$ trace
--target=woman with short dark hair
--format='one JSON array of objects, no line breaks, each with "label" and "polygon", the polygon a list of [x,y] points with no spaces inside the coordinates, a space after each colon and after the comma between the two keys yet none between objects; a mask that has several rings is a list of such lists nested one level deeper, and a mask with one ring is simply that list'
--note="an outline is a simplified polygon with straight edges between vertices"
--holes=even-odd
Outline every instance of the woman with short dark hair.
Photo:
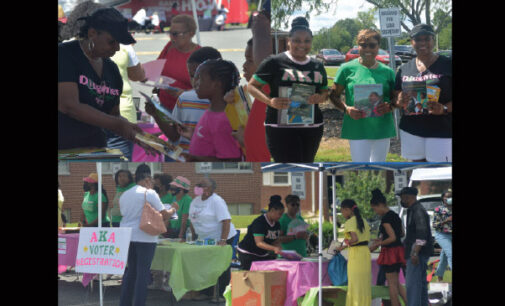
[{"label": "woman with short dark hair", "polygon": [[116,193],[107,213],[111,220],[111,227],[119,227],[122,218],[119,205],[119,200],[122,194],[129,189],[135,185],[132,174],[129,170],[122,169],[117,171],[114,177],[115,182],[116,186]]}]

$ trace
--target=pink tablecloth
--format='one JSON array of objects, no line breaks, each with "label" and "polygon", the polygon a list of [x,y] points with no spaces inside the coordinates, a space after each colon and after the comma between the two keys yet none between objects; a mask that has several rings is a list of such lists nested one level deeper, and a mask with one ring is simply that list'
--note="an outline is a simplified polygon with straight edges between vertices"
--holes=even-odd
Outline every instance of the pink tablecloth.
[{"label": "pink tablecloth", "polygon": [[[136,144],[134,144],[132,155],[132,162],[164,162],[164,156],[160,154],[154,155],[150,155],[146,154],[145,150],[141,147]],[[137,125],[142,128],[143,131],[152,134],[160,133],[161,131],[157,124],[143,123],[138,123]],[[167,140],[166,136],[162,135],[161,139]]]},{"label": "pink tablecloth", "polygon": [[[270,270],[287,271],[286,292],[286,297],[285,306],[297,306],[297,298],[304,295],[310,288],[319,286],[318,269],[318,262],[293,261],[275,260],[271,260],[269,261],[257,261],[252,263],[250,271],[263,271]],[[328,262],[324,262],[322,269],[323,273],[322,284],[324,286],[332,286],[328,273]]]},{"label": "pink tablecloth", "polygon": [[[58,274],[65,272],[68,266],[74,267],[75,265],[77,255],[79,239],[79,233],[75,233],[71,234],[58,234],[58,238],[62,238],[66,239],[66,245],[65,254],[58,254]],[[82,284],[86,287],[91,280],[96,274],[92,274],[84,273],[83,275]]]}]

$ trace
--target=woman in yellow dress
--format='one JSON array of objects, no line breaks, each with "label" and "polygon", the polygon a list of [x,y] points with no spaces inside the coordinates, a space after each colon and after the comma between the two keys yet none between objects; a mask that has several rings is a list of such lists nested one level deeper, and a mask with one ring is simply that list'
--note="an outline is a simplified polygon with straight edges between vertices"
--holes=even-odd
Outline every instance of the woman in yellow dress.
[{"label": "woman in yellow dress", "polygon": [[371,258],[368,244],[370,237],[370,228],[367,222],[361,216],[355,201],[351,199],[345,199],[341,205],[341,213],[347,220],[344,226],[345,239],[343,245],[336,250],[341,251],[347,247],[349,248],[347,269],[348,277],[348,287],[346,299],[346,306],[371,306]]}]

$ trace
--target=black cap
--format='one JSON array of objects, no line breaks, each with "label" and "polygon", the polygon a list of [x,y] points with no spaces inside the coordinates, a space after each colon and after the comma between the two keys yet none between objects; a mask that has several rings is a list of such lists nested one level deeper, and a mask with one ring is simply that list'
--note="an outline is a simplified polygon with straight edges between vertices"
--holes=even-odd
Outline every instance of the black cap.
[{"label": "black cap", "polygon": [[395,194],[399,196],[406,194],[409,195],[413,195],[417,196],[418,192],[418,190],[416,188],[412,187],[405,187],[399,192]]},{"label": "black cap", "polygon": [[414,26],[409,34],[411,38],[414,38],[415,36],[422,35],[430,35],[434,36],[436,35],[434,30],[430,25],[424,24],[418,24]]},{"label": "black cap", "polygon": [[90,27],[94,28],[98,30],[103,30],[107,32],[117,41],[122,44],[127,45],[131,44],[136,42],[128,30],[128,21],[120,12],[113,8],[102,8],[98,9],[91,14],[91,16],[82,17],[76,20],[86,20]]}]

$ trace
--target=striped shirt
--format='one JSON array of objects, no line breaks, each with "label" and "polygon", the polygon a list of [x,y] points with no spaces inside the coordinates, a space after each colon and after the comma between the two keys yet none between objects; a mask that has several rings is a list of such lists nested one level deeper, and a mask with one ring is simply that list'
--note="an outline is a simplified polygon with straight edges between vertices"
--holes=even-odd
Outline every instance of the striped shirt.
[{"label": "striped shirt", "polygon": [[[199,99],[194,89],[190,90],[191,91],[186,91],[180,95],[172,112],[172,114],[186,126],[188,127],[195,128],[199,120],[210,105],[210,101],[207,99]],[[190,140],[186,138],[181,136],[179,140],[179,146],[183,149],[185,153],[189,153]]]}]

